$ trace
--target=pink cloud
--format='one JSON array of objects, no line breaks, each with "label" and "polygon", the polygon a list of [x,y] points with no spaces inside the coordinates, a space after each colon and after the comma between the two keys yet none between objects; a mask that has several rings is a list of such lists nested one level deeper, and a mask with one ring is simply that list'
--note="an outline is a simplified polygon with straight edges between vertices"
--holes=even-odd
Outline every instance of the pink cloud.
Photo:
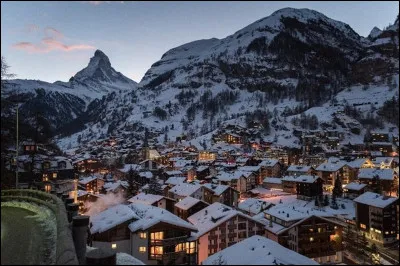
[{"label": "pink cloud", "polygon": [[52,51],[61,51],[68,52],[78,50],[95,49],[95,47],[93,46],[84,44],[68,45],[65,44],[56,39],[47,37],[48,38],[43,38],[41,44],[35,44],[28,42],[20,42],[13,45],[12,46],[13,48],[21,50],[24,50],[31,53],[46,53]]}]

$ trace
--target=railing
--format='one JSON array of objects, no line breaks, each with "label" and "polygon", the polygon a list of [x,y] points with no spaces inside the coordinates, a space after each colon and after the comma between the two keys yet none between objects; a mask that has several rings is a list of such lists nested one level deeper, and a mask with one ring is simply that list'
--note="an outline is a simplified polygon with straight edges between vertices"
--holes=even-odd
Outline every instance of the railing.
[{"label": "railing", "polygon": [[173,237],[171,238],[159,239],[161,240],[155,239],[151,239],[150,241],[151,245],[158,245],[167,246],[172,245],[177,243],[181,243],[185,242],[186,239],[187,241],[188,236],[184,235],[186,236]]},{"label": "railing", "polygon": [[10,201],[17,201],[32,202],[46,207],[53,211],[57,221],[57,230],[56,253],[56,265],[79,265],[72,237],[71,229],[67,217],[65,206],[61,199],[58,198],[54,195],[37,190],[19,189],[14,189],[12,190],[5,190],[1,191],[1,202]]}]

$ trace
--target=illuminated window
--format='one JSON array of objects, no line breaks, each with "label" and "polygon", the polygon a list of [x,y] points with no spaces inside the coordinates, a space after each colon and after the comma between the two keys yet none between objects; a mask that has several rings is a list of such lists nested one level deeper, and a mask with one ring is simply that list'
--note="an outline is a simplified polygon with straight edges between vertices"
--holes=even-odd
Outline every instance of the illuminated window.
[{"label": "illuminated window", "polygon": [[309,231],[312,232],[313,232],[313,228],[310,228]]},{"label": "illuminated window", "polygon": [[53,173],[53,178],[57,178],[57,173]]},{"label": "illuminated window", "polygon": [[322,232],[322,228],[318,228],[318,232],[321,233]]},{"label": "illuminated window", "polygon": [[50,192],[51,190],[51,185],[45,185],[45,190],[46,192]]},{"label": "illuminated window", "polygon": [[151,233],[151,239],[154,240],[163,240],[164,238],[164,232],[153,232],[155,233]]},{"label": "illuminated window", "polygon": [[140,235],[141,240],[142,239],[146,239],[147,237],[147,236],[146,232],[141,232]]},{"label": "illuminated window", "polygon": [[146,251],[146,247],[139,247],[139,252],[141,253],[145,253]]},{"label": "illuminated window", "polygon": [[185,243],[186,247],[186,252],[187,254],[191,254],[195,253],[196,249],[196,243],[194,242],[187,242]]},{"label": "illuminated window", "polygon": [[361,223],[360,224],[360,228],[365,229],[366,229],[366,225]]},{"label": "illuminated window", "polygon": [[313,242],[314,240],[314,238],[312,237],[310,237],[310,242]]},{"label": "illuminated window", "polygon": [[184,243],[179,243],[181,244],[177,244],[175,247],[175,252],[185,251],[183,250],[185,250],[185,246]]},{"label": "illuminated window", "polygon": [[335,226],[334,225],[334,229],[337,229],[339,227]]},{"label": "illuminated window", "polygon": [[115,243],[114,242],[111,246],[112,249],[116,249],[117,248],[117,244]]},{"label": "illuminated window", "polygon": [[151,249],[151,255],[162,255],[163,253],[163,247],[161,246],[152,246]]}]

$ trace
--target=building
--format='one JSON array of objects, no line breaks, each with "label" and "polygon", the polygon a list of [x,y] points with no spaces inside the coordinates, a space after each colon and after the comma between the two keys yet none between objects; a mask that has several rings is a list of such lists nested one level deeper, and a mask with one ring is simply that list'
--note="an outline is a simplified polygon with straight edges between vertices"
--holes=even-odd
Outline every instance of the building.
[{"label": "building", "polygon": [[267,159],[260,162],[259,166],[261,166],[261,179],[258,184],[262,184],[262,180],[266,177],[279,177],[281,176],[281,172],[282,166],[280,162],[279,164],[279,161],[275,159]]},{"label": "building", "polygon": [[[97,176],[93,175],[90,176],[82,178],[78,181],[78,184],[83,188],[81,189],[85,190],[90,193],[94,193],[99,192],[100,187],[103,185],[104,185],[104,181],[101,178],[101,182],[100,180]],[[101,184],[98,184],[99,183]]]},{"label": "building", "polygon": [[296,194],[298,199],[308,200],[315,199],[315,197],[321,197],[323,193],[323,181],[320,177],[316,176],[306,175],[299,176],[286,176],[282,178],[283,190],[285,192]]},{"label": "building", "polygon": [[283,190],[282,179],[283,178],[281,178],[268,177],[263,180],[263,187],[269,189]]},{"label": "building", "polygon": [[216,153],[209,151],[199,151],[198,157],[198,161],[214,161],[216,158]]},{"label": "building", "polygon": [[264,225],[248,216],[225,205],[220,203],[214,203],[191,216],[187,219],[198,229],[197,233],[193,234],[193,238],[197,240],[198,248],[198,259],[197,264],[202,263],[205,259],[213,254],[247,238],[254,235],[265,235]]},{"label": "building", "polygon": [[175,215],[179,217],[184,220],[187,220],[188,217],[209,206],[209,204],[201,200],[188,196],[177,203],[175,204],[174,211]]},{"label": "building", "polygon": [[173,212],[174,212],[174,204],[177,202],[174,200],[160,195],[156,195],[142,192],[133,197],[129,199],[128,198],[128,202],[133,203],[139,203],[143,204],[157,207],[168,210],[168,211]]},{"label": "building", "polygon": [[104,248],[111,248],[119,252],[127,253],[139,259],[148,265],[163,264],[195,264],[197,259],[197,247],[195,241],[189,241],[191,233],[197,231],[194,226],[171,213],[163,209],[139,203],[134,203],[129,205],[120,204],[112,207],[96,215],[90,217],[90,230],[91,234],[90,238],[93,247]]},{"label": "building", "polygon": [[257,235],[255,235],[246,239],[216,253],[204,260],[202,264],[205,265],[277,265],[319,265],[315,261],[286,248],[279,244],[265,237]]},{"label": "building", "polygon": [[343,189],[344,197],[352,199],[354,199],[367,191],[367,185],[354,182],[351,183],[347,184]]},{"label": "building", "polygon": [[235,189],[227,185],[206,184],[202,185],[213,192],[212,198],[211,202],[207,202],[210,204],[217,202],[233,207],[237,207],[239,197],[240,193]]},{"label": "building", "polygon": [[313,174],[315,170],[311,166],[299,165],[290,165],[286,171],[286,175],[291,176],[308,175],[309,175]]},{"label": "building", "polygon": [[356,211],[356,222],[357,228],[365,233],[366,237],[374,240],[386,245],[395,242],[399,231],[398,226],[398,198],[394,197],[383,196],[379,194],[371,192],[365,192],[365,193],[354,199]]},{"label": "building", "polygon": [[327,162],[320,165],[316,168],[317,173],[320,178],[324,181],[324,188],[326,191],[330,191],[333,189],[335,180],[339,177],[343,184],[343,169],[346,164],[342,161],[337,158],[333,157],[331,157]]},{"label": "building", "polygon": [[393,169],[380,169],[368,168],[359,169],[358,180],[360,183],[367,184],[370,190],[381,191],[388,195],[396,195],[398,188],[398,177]]},{"label": "building", "polygon": [[371,141],[374,142],[389,142],[389,132],[371,132]]}]

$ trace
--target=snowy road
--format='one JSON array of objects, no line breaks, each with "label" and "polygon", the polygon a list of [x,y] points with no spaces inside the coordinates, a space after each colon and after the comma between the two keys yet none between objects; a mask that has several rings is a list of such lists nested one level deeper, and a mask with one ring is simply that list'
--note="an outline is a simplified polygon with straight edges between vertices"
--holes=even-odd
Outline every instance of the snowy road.
[{"label": "snowy road", "polygon": [[40,232],[39,226],[34,219],[26,218],[29,216],[35,214],[22,208],[5,207],[1,207],[1,264],[24,265],[39,264],[41,260],[43,243],[41,243],[42,239]]}]

